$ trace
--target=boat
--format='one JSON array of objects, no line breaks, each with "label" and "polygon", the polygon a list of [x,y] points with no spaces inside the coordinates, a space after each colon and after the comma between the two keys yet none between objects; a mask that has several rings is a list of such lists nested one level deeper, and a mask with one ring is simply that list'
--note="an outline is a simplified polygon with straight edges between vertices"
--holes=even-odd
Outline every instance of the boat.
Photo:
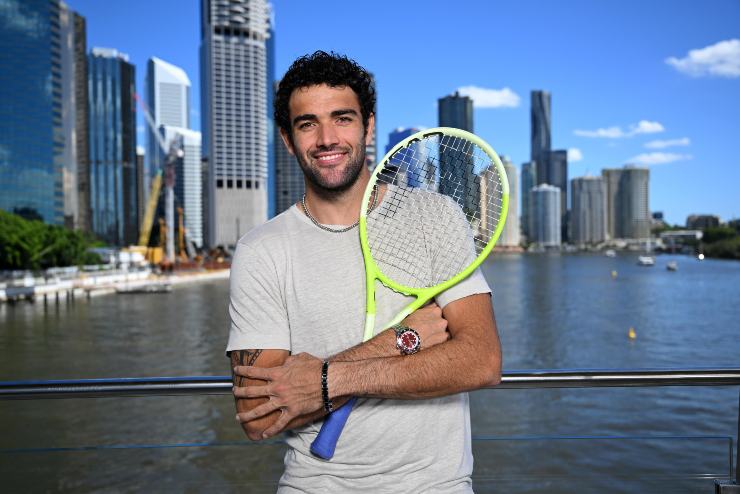
[{"label": "boat", "polygon": [[650,256],[639,256],[638,259],[637,265],[650,267],[655,265],[655,261],[654,257]]},{"label": "boat", "polygon": [[605,251],[606,258],[607,257],[614,258],[616,257],[616,253],[615,250],[611,249],[609,249]]},{"label": "boat", "polygon": [[677,271],[678,267],[677,262],[673,261],[671,261],[667,263],[666,268],[669,271]]}]

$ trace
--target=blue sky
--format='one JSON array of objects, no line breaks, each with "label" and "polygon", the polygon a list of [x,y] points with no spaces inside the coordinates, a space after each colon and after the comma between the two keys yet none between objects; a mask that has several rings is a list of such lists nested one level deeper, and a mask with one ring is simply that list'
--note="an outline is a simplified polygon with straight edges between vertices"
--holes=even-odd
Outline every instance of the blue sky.
[{"label": "blue sky", "polygon": [[[668,222],[683,224],[689,213],[718,214],[724,220],[740,216],[740,161],[737,144],[740,140],[740,2],[735,0],[595,1],[468,1],[414,0],[370,2],[275,0],[276,34],[276,77],[280,76],[297,56],[320,49],[345,53],[373,72],[377,77],[379,142],[382,151],[392,128],[414,126],[434,127],[437,123],[436,100],[459,89],[470,92],[476,101],[474,131],[518,165],[529,159],[529,91],[542,88],[552,94],[552,148],[570,150],[569,178],[599,174],[601,169],[633,162],[651,167],[650,206],[653,211],[664,211]],[[137,69],[137,86],[142,93],[147,58],[156,56],[185,69],[192,82],[192,127],[200,129],[199,70],[199,2],[195,0],[67,0],[71,7],[87,18],[88,46],[112,47],[128,54]]]}]

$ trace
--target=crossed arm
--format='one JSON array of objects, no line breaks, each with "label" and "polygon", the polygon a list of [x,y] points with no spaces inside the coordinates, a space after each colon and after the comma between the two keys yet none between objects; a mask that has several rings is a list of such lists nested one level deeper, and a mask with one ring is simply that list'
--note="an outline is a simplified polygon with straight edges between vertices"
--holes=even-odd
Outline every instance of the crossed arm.
[{"label": "crossed arm", "polygon": [[[401,356],[395,348],[395,335],[392,330],[385,330],[370,340],[332,357],[328,375],[329,394],[337,408],[353,396],[405,399],[421,399],[447,395],[499,383],[501,371],[501,350],[489,293],[468,296],[450,303],[442,311],[436,306],[421,309],[407,318],[403,323],[420,331],[424,349],[415,355]],[[321,418],[324,414],[320,378],[322,360],[306,353],[290,356],[286,350],[243,350],[230,352],[234,374],[234,394],[237,404],[237,418],[251,440],[263,439]]]}]

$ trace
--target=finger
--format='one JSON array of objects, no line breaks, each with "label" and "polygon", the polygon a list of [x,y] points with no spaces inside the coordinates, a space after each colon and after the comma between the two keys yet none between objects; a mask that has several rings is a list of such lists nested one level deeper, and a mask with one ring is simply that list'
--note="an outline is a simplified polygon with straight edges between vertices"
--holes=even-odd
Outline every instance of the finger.
[{"label": "finger", "polygon": [[268,380],[272,380],[272,370],[268,368],[264,368],[252,366],[236,366],[233,370],[235,375],[255,379]]},{"label": "finger", "polygon": [[264,439],[274,436],[280,433],[289,423],[292,418],[287,410],[283,409],[281,414],[277,421],[263,432],[262,437]]},{"label": "finger", "polygon": [[279,407],[273,402],[268,400],[268,402],[258,406],[251,410],[247,412],[241,412],[236,414],[236,420],[241,423],[248,422],[267,415]]},{"label": "finger", "polygon": [[235,386],[232,388],[232,392],[235,398],[252,398],[259,397],[270,396],[270,391],[266,385],[261,386],[251,386],[241,387]]}]

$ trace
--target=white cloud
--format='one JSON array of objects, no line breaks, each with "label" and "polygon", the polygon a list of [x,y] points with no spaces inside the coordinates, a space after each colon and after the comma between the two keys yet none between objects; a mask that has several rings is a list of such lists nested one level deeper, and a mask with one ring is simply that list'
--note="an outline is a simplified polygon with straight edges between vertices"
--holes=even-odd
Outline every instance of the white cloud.
[{"label": "white cloud", "polygon": [[145,126],[143,125],[137,125],[136,130],[137,134],[144,134],[145,132]]},{"label": "white cloud", "polygon": [[653,152],[649,153],[644,153],[633,157],[626,161],[629,163],[633,163],[643,165],[654,165],[665,164],[678,161],[685,161],[693,159],[693,156],[688,154],[682,154],[658,152]]},{"label": "white cloud", "polygon": [[581,137],[600,138],[607,138],[614,139],[631,137],[635,135],[642,134],[659,133],[665,130],[661,123],[652,121],[642,120],[635,124],[631,124],[628,130],[624,130],[618,126],[614,126],[606,128],[601,128],[594,130],[575,130],[574,134]]},{"label": "white cloud", "polygon": [[458,92],[463,95],[468,96],[473,100],[474,107],[480,108],[519,107],[520,97],[508,87],[499,90],[479,87],[475,86],[465,86],[458,88]]},{"label": "white cloud", "polygon": [[703,48],[690,50],[685,58],[668,57],[665,62],[680,72],[695,77],[699,77],[708,75],[731,78],[740,77],[740,39],[729,39]]},{"label": "white cloud", "polygon": [[658,122],[654,122],[642,120],[635,126],[631,126],[631,129],[629,135],[643,134],[658,133],[662,132],[666,129]]},{"label": "white cloud", "polygon": [[651,149],[663,149],[668,147],[681,146],[690,146],[690,140],[688,137],[684,137],[684,138],[668,140],[655,140],[644,144],[645,147]]},{"label": "white cloud", "polygon": [[567,152],[567,158],[569,163],[581,161],[583,158],[582,152],[577,148],[569,148]]}]

